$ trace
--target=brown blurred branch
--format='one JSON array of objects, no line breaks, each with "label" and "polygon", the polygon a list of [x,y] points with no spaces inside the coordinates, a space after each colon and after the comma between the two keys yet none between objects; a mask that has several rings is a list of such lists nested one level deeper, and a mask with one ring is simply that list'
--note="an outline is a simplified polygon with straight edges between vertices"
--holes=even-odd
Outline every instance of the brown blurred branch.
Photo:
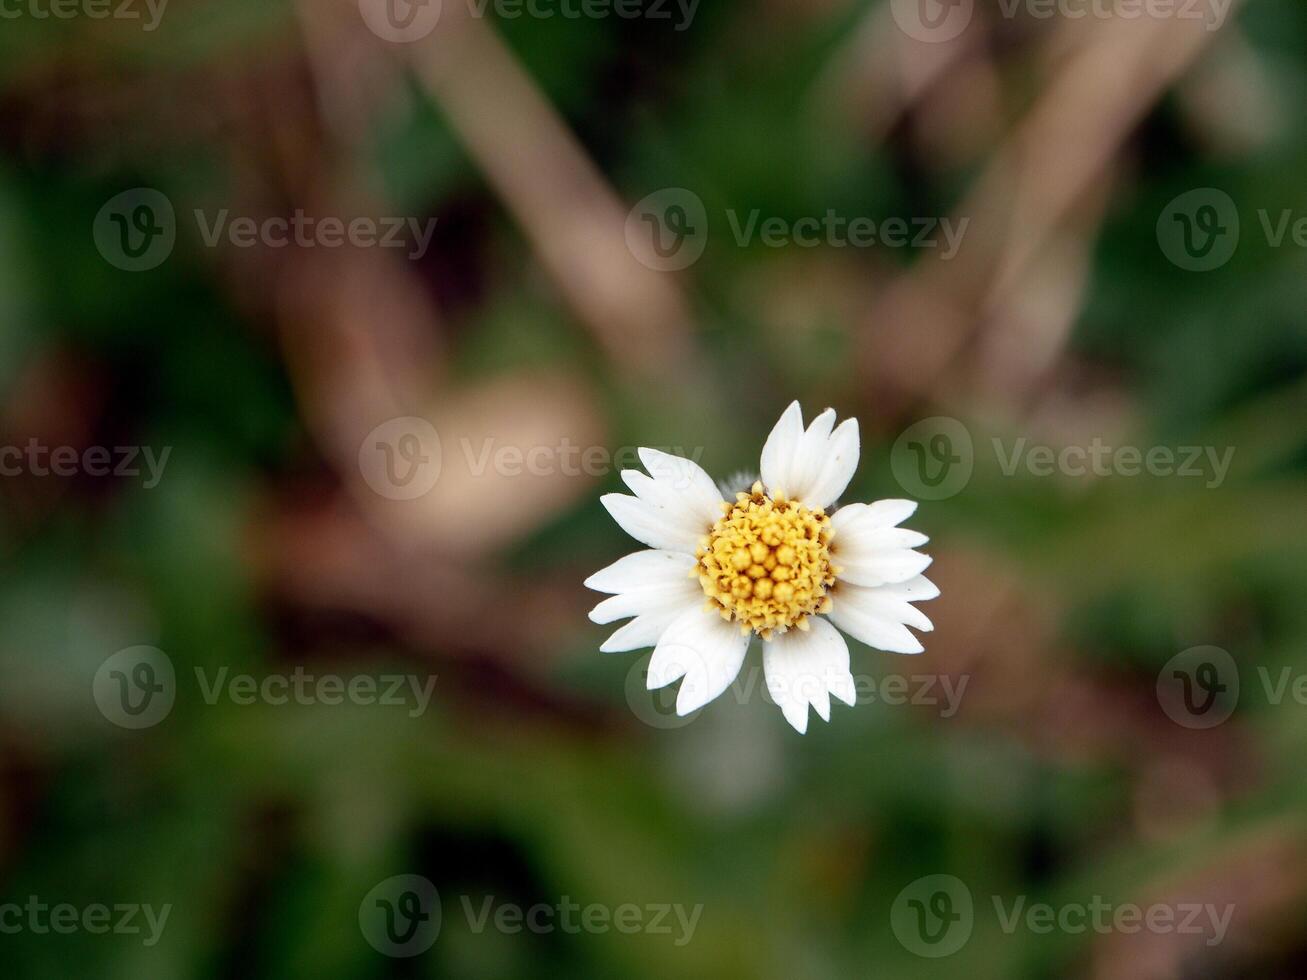
[{"label": "brown blurred branch", "polygon": [[970,220],[966,241],[951,262],[928,256],[887,290],[868,315],[863,358],[867,369],[900,405],[958,386],[950,372],[967,345],[1014,292],[1024,288],[1032,264],[1109,167],[1132,131],[1165,91],[1212,41],[1215,35],[1199,22],[1178,19],[1110,20],[1085,25],[1090,38],[1061,69],[956,210],[954,221]]},{"label": "brown blurred branch", "polygon": [[627,210],[550,104],[487,22],[472,16],[464,4],[446,4],[438,29],[412,52],[414,64],[467,149],[519,224],[569,303],[618,365],[640,372],[685,371],[692,355],[689,311],[675,281],[638,263],[625,245],[624,230]]}]

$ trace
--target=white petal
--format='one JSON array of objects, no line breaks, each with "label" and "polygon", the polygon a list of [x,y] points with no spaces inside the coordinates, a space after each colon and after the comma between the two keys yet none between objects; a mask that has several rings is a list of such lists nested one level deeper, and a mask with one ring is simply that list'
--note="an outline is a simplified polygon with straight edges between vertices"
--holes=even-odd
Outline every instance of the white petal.
[{"label": "white petal", "polygon": [[919,575],[906,581],[881,587],[881,591],[909,602],[924,601],[938,597],[941,593],[938,587],[923,576]]},{"label": "white petal", "polygon": [[682,612],[701,603],[703,598],[699,583],[689,574],[695,563],[692,556],[667,551],[647,550],[626,556],[585,580],[588,588],[615,594],[601,602],[591,611],[590,618],[597,623],[605,623],[631,616],[635,618],[610,636],[600,648],[601,652],[620,652],[654,645],[671,621]]},{"label": "white petal", "polygon": [[721,694],[739,674],[751,635],[741,633],[738,626],[725,620],[715,611],[699,607],[682,613],[665,630],[658,642],[648,668],[647,685],[650,690],[661,688],[683,677],[677,700],[677,713],[682,716],[693,712]]},{"label": "white petal", "polygon": [[849,484],[858,462],[860,442],[856,420],[848,419],[832,431],[836,417],[833,408],[822,412],[804,431],[800,406],[797,400],[789,406],[768,437],[762,453],[761,477],[772,496],[782,493],[813,508],[825,508],[834,502]]},{"label": "white petal", "polygon": [[801,501],[811,508],[826,508],[835,502],[847,487],[856,469],[860,453],[860,440],[857,419],[848,419],[837,427],[822,449],[821,469],[798,496]]},{"label": "white petal", "polygon": [[916,510],[916,503],[912,501],[896,500],[881,500],[870,504],[852,503],[841,507],[831,517],[832,531],[850,536],[861,536],[879,532],[892,531]]},{"label": "white petal", "polygon": [[599,648],[602,653],[618,653],[655,646],[672,621],[686,609],[678,608],[657,613],[653,613],[637,616],[612,634]]},{"label": "white petal", "polygon": [[694,556],[682,553],[658,550],[644,550],[624,557],[586,579],[584,585],[592,590],[613,594],[667,585],[688,580],[695,563]]},{"label": "white petal", "polygon": [[891,550],[906,550],[919,547],[927,543],[930,539],[925,535],[907,528],[895,527],[871,527],[864,523],[858,523],[833,533],[832,540],[838,537],[842,549],[869,552],[879,552]]},{"label": "white petal", "polygon": [[708,534],[713,523],[722,513],[719,503],[705,511],[702,507],[695,506],[693,500],[671,480],[659,481],[637,470],[625,470],[620,474],[623,480],[642,502],[652,506],[678,526],[694,529],[697,535]]},{"label": "white petal", "polygon": [[677,495],[681,506],[687,510],[707,528],[722,516],[722,497],[710,476],[692,460],[672,455],[654,449],[640,448],[639,457],[655,481]]},{"label": "white petal", "polygon": [[929,556],[912,550],[892,550],[881,552],[852,552],[841,548],[834,559],[839,570],[837,580],[853,585],[872,588],[902,582],[920,575],[934,560]]},{"label": "white petal", "polygon": [[910,513],[910,502],[896,501],[881,501],[871,505],[853,504],[841,508],[832,518],[832,551],[840,580],[861,586],[872,587],[905,581],[919,575],[931,562],[931,558],[912,550],[929,541],[926,536],[911,530],[894,526]]},{"label": "white petal", "polygon": [[705,531],[696,523],[691,523],[685,516],[653,505],[641,499],[618,493],[610,493],[601,497],[601,502],[621,528],[636,539],[653,548],[694,554]]},{"label": "white petal", "polygon": [[917,501],[902,499],[882,499],[869,504],[851,505],[862,509],[862,513],[877,526],[897,526],[916,512],[918,505]]},{"label": "white petal", "polygon": [[836,415],[833,409],[828,408],[810,423],[800,440],[792,465],[786,490],[787,495],[806,503],[811,489],[820,477],[826,458],[827,444],[834,426]]},{"label": "white petal", "polygon": [[762,481],[770,493],[790,492],[791,474],[803,434],[802,412],[798,401],[790,404],[774,427],[765,442],[760,461],[760,474]]},{"label": "white petal", "polygon": [[[833,623],[850,636],[880,650],[899,653],[920,653],[923,648],[920,642],[905,626],[905,621],[924,629],[929,626],[929,620],[901,597],[881,588],[864,588],[842,584],[832,598],[832,610],[827,614]],[[923,620],[928,626],[920,626]]]},{"label": "white petal", "polygon": [[664,588],[637,590],[612,596],[602,601],[590,612],[589,617],[594,623],[605,624],[620,619],[641,615],[659,614],[671,610],[679,611],[703,602],[703,592],[698,582],[687,579]]},{"label": "white petal", "polygon": [[763,644],[763,659],[768,691],[792,726],[800,733],[806,732],[808,708],[810,704],[824,720],[829,720],[829,700],[831,693],[851,706],[855,699],[854,681],[849,669],[849,652],[845,640],[834,627],[820,617],[812,617],[808,632],[792,629]]}]

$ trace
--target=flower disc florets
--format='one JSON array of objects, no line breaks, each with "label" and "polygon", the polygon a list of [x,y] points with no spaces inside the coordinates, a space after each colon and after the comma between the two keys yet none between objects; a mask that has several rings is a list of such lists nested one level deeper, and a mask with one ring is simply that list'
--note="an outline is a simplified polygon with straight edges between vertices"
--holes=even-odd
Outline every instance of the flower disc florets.
[{"label": "flower disc florets", "polygon": [[808,629],[807,616],[830,610],[827,592],[836,580],[830,557],[830,520],[822,509],[811,510],[794,501],[766,496],[760,483],[755,483],[750,493],[738,493],[734,504],[724,504],[725,514],[714,524],[704,545],[698,550],[696,571],[704,593],[724,618],[738,622],[743,632],[756,631],[768,640],[774,631],[783,632],[792,627]]}]

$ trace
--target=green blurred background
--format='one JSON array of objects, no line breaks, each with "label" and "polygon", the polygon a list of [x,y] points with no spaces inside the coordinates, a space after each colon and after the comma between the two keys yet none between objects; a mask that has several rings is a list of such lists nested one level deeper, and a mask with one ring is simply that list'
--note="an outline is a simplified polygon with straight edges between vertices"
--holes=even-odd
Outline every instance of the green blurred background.
[{"label": "green blurred background", "polygon": [[[19,464],[0,480],[0,903],[171,907],[161,936],[34,929],[26,912],[0,919],[4,975],[24,978],[457,977],[1293,978],[1307,975],[1307,830],[1302,772],[1307,706],[1293,694],[1307,638],[1307,257],[1291,229],[1306,213],[1307,10],[1296,0],[1247,0],[1214,24],[1174,13],[1114,18],[1083,5],[861,2],[780,0],[580,8],[445,0],[438,24],[410,42],[386,35],[373,0],[187,0],[102,19],[75,4],[66,20],[9,0],[0,33],[0,445],[74,448],[81,463],[64,477]],[[931,535],[934,631],[916,659],[853,648],[864,702],[797,736],[764,694],[756,648],[736,689],[683,724],[666,694],[643,691],[644,653],[601,656],[584,577],[635,548],[598,505],[638,446],[680,447],[718,477],[753,467],[768,429],[791,399],[860,418],[864,458],[845,500],[928,495],[911,525]],[[250,244],[203,234],[220,214],[262,222],[296,214],[436,221],[428,248]],[[1209,905],[1234,912],[1223,938],[1159,930],[1005,929],[1003,909],[1025,904]],[[216,677],[296,674],[432,683],[430,704],[307,703],[204,695]],[[1233,450],[1228,473],[1097,474],[1006,465],[1016,448],[1084,446]],[[967,221],[960,249],[737,236],[752,212],[784,229],[825,216]],[[425,877],[441,895],[440,934],[416,956],[392,956],[367,919],[377,890],[400,874]],[[946,956],[920,955],[900,912],[919,878],[952,875],[975,901],[967,938]],[[143,645],[174,667],[170,711],[140,728],[104,703],[106,686]],[[477,923],[489,907],[638,906],[641,928],[517,929]],[[1173,657],[1203,645],[1228,651],[1219,725],[1175,708]],[[136,272],[111,232],[133,224],[144,187],[170,203],[176,242]],[[421,418],[438,433],[440,468],[414,499],[376,467],[378,431],[410,460]],[[91,447],[169,450],[158,479],[87,472]],[[940,489],[913,480],[914,460],[942,425],[965,466]],[[695,227],[671,270],[640,245],[650,214],[674,231],[684,213]],[[700,911],[689,936],[652,927],[648,906]]]}]

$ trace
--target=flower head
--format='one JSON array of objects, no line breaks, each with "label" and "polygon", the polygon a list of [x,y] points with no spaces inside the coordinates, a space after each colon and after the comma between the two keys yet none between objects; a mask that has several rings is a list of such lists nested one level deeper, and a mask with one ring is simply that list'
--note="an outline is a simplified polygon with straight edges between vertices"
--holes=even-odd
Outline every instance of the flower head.
[{"label": "flower head", "polygon": [[650,548],[627,556],[586,580],[587,587],[611,594],[589,614],[597,624],[631,618],[600,647],[607,653],[654,647],[646,684],[653,691],[681,678],[677,714],[686,715],[719,696],[737,677],[754,633],[763,640],[763,665],[769,692],[795,730],[806,731],[809,706],[828,722],[831,695],[852,706],[856,698],[847,645],[839,630],[875,648],[898,653],[920,653],[923,647],[906,626],[929,632],[933,624],[911,604],[940,594],[922,574],[931,558],[914,550],[928,538],[898,526],[916,510],[915,501],[895,500],[850,504],[827,514],[854,474],[860,452],[856,420],[835,424],[835,412],[829,408],[804,428],[800,406],[794,401],[774,427],[762,451],[760,479],[728,501],[695,462],[645,448],[638,453],[648,473],[626,470],[621,476],[634,495],[608,494],[601,501],[621,527]]}]

